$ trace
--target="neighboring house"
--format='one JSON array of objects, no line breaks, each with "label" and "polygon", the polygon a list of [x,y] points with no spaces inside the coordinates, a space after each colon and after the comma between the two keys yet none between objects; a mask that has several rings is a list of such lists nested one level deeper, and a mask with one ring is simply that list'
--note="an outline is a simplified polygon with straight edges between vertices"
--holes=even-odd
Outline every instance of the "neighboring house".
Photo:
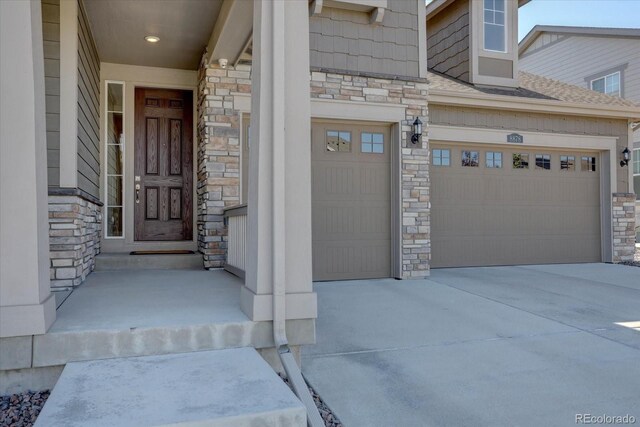
[{"label": "neighboring house", "polygon": [[[575,27],[536,25],[519,44],[519,58],[521,69],[575,85],[629,100],[640,105],[640,29]],[[630,164],[636,196],[640,204],[640,123],[636,123],[633,138],[633,152]],[[637,239],[640,243],[640,232]]]},{"label": "neighboring house", "polygon": [[[633,256],[633,225],[622,208],[631,202],[628,170],[618,165],[623,148],[630,146],[628,124],[640,119],[640,109],[633,103],[520,71],[516,39],[518,7],[527,1],[435,0],[425,8],[423,0],[343,0],[283,3],[233,0],[177,3],[107,0],[2,1],[2,45],[2,264],[0,341],[12,357],[2,360],[0,375],[32,375],[71,361],[184,350],[246,346],[272,351],[278,339],[266,333],[275,317],[292,326],[291,347],[314,342],[317,307],[312,281],[375,278],[421,279],[434,267],[581,262],[621,262]],[[132,326],[110,338],[88,331],[47,334],[57,315],[53,295],[76,289],[100,260],[111,259],[129,266],[132,251],[190,250],[201,254],[204,269],[224,268],[243,278],[236,304],[241,309],[243,341],[221,327],[185,337],[167,332],[161,351]]]}]

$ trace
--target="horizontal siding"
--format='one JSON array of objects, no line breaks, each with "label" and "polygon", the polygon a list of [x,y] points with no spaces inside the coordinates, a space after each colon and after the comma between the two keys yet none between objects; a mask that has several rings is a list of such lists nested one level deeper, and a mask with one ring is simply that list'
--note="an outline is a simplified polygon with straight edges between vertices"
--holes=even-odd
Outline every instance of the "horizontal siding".
[{"label": "horizontal siding", "polygon": [[469,48],[470,42],[470,28],[469,1],[459,1],[452,4],[427,22],[427,59],[428,67],[440,73],[468,82],[470,78],[470,52]]},{"label": "horizontal siding", "polygon": [[99,72],[100,64],[98,54],[90,29],[84,8],[81,0],[79,0],[78,27],[78,114],[77,132],[78,144],[77,150],[78,180],[78,188],[94,196],[99,198],[100,168],[99,125],[99,105],[100,83]]},{"label": "horizontal siding", "polygon": [[380,25],[370,25],[368,13],[334,8],[324,7],[321,15],[310,17],[310,63],[312,67],[340,70],[361,73],[376,73],[409,77],[419,77],[418,26],[418,5],[424,6],[423,0],[388,0],[388,8]]},{"label": "horizontal siding", "polygon": [[[584,117],[575,117],[538,113],[515,112],[506,110],[493,110],[435,105],[431,104],[429,108],[429,123],[435,125],[444,125],[520,131],[573,134],[617,137],[618,152],[622,151],[628,144],[628,126],[626,120],[604,119]],[[624,192],[628,191],[628,170],[618,166],[617,175],[617,185],[618,191]]]},{"label": "horizontal siding", "polygon": [[640,39],[634,39],[572,36],[536,51],[528,50],[529,54],[523,56],[519,61],[520,69],[583,87],[589,87],[584,78],[602,71],[628,63],[624,80],[624,97],[640,104]]},{"label": "horizontal siding", "polygon": [[44,61],[45,83],[45,98],[47,157],[47,166],[48,186],[58,187],[60,182],[60,146],[59,142],[60,116],[60,18],[59,0],[41,0],[42,14]]}]

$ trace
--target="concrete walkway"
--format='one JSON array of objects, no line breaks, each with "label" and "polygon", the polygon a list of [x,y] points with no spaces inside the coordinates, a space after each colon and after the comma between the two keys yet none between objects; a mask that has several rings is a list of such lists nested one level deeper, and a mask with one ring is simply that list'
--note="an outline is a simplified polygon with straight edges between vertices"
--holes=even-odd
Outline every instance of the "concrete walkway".
[{"label": "concrete walkway", "polygon": [[303,370],[307,378],[346,426],[576,426],[576,414],[611,415],[633,415],[640,424],[640,332],[616,323],[640,321],[640,268],[602,264],[539,266],[448,269],[434,270],[429,280],[413,281],[383,280],[317,283],[315,287],[319,300],[319,316],[317,324],[317,345],[304,348]]}]

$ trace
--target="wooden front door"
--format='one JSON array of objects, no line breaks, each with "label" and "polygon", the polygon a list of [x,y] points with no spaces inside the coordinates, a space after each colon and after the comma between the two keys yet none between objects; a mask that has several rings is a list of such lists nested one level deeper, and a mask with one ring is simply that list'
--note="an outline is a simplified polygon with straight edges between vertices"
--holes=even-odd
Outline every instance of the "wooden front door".
[{"label": "wooden front door", "polygon": [[170,241],[191,240],[193,217],[192,212],[193,188],[192,91],[145,88],[135,88],[135,175],[133,184],[135,189],[135,241]]}]

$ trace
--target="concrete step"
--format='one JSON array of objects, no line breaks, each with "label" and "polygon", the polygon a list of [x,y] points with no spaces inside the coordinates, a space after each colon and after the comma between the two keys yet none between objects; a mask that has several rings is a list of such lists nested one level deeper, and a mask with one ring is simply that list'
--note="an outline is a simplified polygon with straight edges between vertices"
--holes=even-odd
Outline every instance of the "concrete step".
[{"label": "concrete step", "polygon": [[114,426],[183,426],[246,427],[253,426],[276,427],[306,427],[306,413],[303,405],[253,348],[232,349],[157,356],[136,357],[71,363],[67,364],[36,422],[35,427]]},{"label": "concrete step", "polygon": [[203,269],[203,261],[202,254],[198,253],[194,254],[181,254],[177,255],[169,254],[147,255],[131,255],[127,253],[102,253],[95,258],[95,271],[133,270],[166,269]]}]

